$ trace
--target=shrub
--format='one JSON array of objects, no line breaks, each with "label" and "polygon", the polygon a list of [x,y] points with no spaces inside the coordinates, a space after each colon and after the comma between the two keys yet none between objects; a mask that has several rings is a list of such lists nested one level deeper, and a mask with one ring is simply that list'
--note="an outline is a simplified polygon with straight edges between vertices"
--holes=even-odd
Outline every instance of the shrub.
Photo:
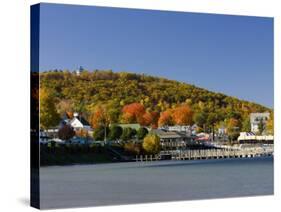
[{"label": "shrub", "polygon": [[139,144],[135,144],[131,142],[127,143],[124,145],[125,152],[127,152],[127,153],[135,155],[139,155],[141,151],[141,146]]},{"label": "shrub", "polygon": [[123,130],[122,127],[121,127],[117,125],[111,125],[109,131],[110,131],[109,134],[109,139],[112,140],[116,140],[120,138],[122,134]]},{"label": "shrub", "polygon": [[148,130],[147,129],[142,127],[143,128],[139,128],[139,130],[137,132],[137,137],[138,139],[142,139],[148,134]]},{"label": "shrub", "polygon": [[160,152],[160,140],[159,136],[158,136],[155,134],[148,134],[144,139],[143,144],[143,148],[147,153],[152,154],[156,154]]}]

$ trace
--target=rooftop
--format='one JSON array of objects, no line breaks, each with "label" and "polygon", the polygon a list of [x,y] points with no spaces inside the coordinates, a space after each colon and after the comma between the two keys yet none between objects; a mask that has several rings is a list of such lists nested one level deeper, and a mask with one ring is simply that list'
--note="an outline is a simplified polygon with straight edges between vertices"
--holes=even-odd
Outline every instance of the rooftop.
[{"label": "rooftop", "polygon": [[167,138],[166,139],[172,138],[170,139],[175,138],[183,138],[188,136],[186,135],[185,134],[173,131],[167,131],[159,129],[153,129],[152,131],[151,129],[151,133],[153,133],[157,134],[160,138],[161,140],[161,138],[163,139]]}]

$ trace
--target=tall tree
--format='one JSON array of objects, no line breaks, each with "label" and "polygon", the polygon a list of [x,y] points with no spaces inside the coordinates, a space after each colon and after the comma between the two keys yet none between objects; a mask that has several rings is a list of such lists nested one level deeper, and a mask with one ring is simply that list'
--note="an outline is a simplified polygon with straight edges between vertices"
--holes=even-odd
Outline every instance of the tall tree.
[{"label": "tall tree", "polygon": [[145,113],[145,109],[143,105],[139,103],[133,103],[131,104],[125,105],[122,110],[123,114],[122,116],[124,121],[127,123],[142,123],[143,121],[143,116]]},{"label": "tall tree", "polygon": [[227,122],[227,133],[229,137],[230,140],[232,141],[237,139],[239,135],[239,122],[238,120],[234,118],[230,118]]},{"label": "tall tree", "polygon": [[216,113],[212,112],[208,114],[207,121],[207,125],[211,128],[212,134],[212,138],[214,141],[214,137],[215,131],[214,131],[215,129],[215,125],[218,121],[218,118]]},{"label": "tall tree", "polygon": [[169,109],[161,113],[158,121],[158,125],[161,126],[168,126],[173,124],[172,111],[173,110]]},{"label": "tall tree", "polygon": [[246,120],[245,118],[242,124],[242,131],[245,132],[250,132],[251,131],[251,127],[250,118],[247,117]]},{"label": "tall tree", "polygon": [[40,95],[40,127],[44,128],[45,129],[59,125],[60,117],[57,111],[56,110],[54,99],[53,97],[47,89],[41,88],[39,93]]},{"label": "tall tree", "polygon": [[196,124],[201,128],[205,130],[204,127],[207,122],[208,115],[204,112],[197,112],[196,114],[195,112],[193,119]]},{"label": "tall tree", "polygon": [[94,109],[94,110],[91,116],[91,120],[90,122],[93,128],[108,127],[110,120],[109,116],[105,107],[101,105],[97,105]]},{"label": "tall tree", "polygon": [[258,124],[258,131],[261,136],[264,132],[264,131],[266,128],[265,122],[261,119]]},{"label": "tall tree", "polygon": [[93,138],[97,141],[104,141],[106,140],[106,136],[109,131],[109,128],[108,127],[104,127],[98,126],[100,127],[95,128],[93,132]]},{"label": "tall tree", "polygon": [[184,104],[184,105],[179,106],[174,109],[172,116],[174,123],[180,125],[191,125],[193,122],[193,113],[189,105]]}]

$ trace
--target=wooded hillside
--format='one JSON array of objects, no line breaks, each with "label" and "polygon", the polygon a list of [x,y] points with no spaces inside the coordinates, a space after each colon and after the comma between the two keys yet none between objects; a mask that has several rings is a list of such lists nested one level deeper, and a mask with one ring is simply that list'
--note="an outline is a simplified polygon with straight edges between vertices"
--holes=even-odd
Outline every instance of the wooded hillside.
[{"label": "wooded hillside", "polygon": [[[40,87],[54,102],[58,113],[62,115],[65,111],[71,113],[75,111],[80,112],[92,123],[97,122],[96,117],[102,113],[107,113],[101,118],[110,123],[127,123],[138,122],[144,125],[151,125],[155,127],[158,125],[173,124],[186,124],[195,123],[203,127],[204,123],[210,126],[217,126],[224,124],[235,123],[240,129],[249,128],[249,113],[254,112],[272,111],[270,109],[258,104],[242,100],[219,93],[209,91],[189,84],[163,78],[133,73],[96,70],[97,71],[84,71],[78,76],[74,73],[67,71],[50,71],[40,73]],[[141,112],[141,119],[138,117]],[[98,120],[99,123],[104,120]]]}]

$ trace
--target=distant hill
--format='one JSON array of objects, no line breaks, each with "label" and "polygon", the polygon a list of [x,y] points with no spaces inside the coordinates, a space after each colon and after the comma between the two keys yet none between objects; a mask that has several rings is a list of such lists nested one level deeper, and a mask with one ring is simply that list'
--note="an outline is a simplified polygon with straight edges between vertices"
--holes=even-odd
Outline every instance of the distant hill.
[{"label": "distant hill", "polygon": [[218,122],[230,118],[240,119],[242,123],[251,112],[258,112],[271,111],[266,107],[256,103],[246,101],[219,93],[209,91],[189,84],[163,78],[141,74],[122,72],[117,72],[98,70],[94,71],[84,71],[79,74],[67,71],[49,71],[40,73],[40,87],[47,89],[50,94],[54,96],[57,108],[61,113],[65,110],[73,110],[83,112],[88,118],[91,113],[92,108],[99,104],[110,105],[116,112],[116,121],[119,121],[120,113],[124,105],[136,102],[143,104],[148,111],[154,111],[160,113],[170,108],[173,108],[180,104],[188,104],[196,114],[203,111],[207,113],[213,113],[220,114]]}]

